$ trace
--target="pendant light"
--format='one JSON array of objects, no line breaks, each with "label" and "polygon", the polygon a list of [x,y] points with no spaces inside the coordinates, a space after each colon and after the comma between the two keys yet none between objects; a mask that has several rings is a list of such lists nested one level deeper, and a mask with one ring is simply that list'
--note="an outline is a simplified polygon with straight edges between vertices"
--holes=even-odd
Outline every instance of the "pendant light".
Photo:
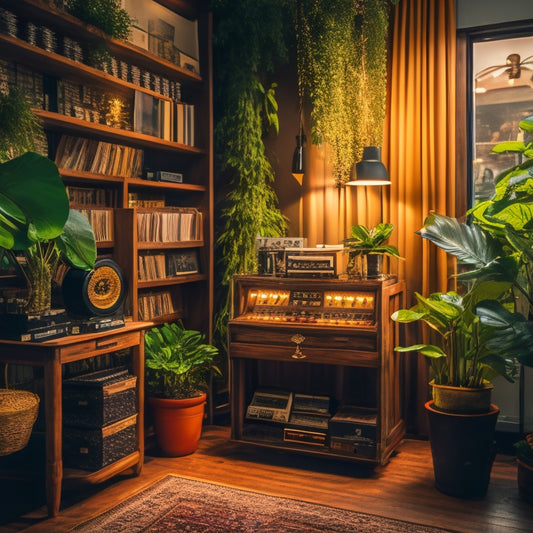
[{"label": "pendant light", "polygon": [[355,180],[347,182],[347,185],[355,186],[366,185],[389,185],[391,184],[387,170],[381,159],[381,147],[369,146],[364,148],[362,160],[355,165]]}]

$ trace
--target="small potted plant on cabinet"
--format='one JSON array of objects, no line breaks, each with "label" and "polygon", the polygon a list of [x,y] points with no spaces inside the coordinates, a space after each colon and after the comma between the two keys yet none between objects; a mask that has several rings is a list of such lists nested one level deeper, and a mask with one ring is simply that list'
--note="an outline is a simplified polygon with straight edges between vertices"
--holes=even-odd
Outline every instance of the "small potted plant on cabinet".
[{"label": "small potted plant on cabinet", "polygon": [[396,246],[384,244],[390,236],[394,228],[393,224],[380,223],[370,229],[361,224],[353,225],[351,229],[351,237],[343,240],[345,252],[349,253],[347,268],[348,274],[358,277],[365,277],[378,279],[382,277],[382,263],[384,254],[385,255],[402,259]]},{"label": "small potted plant on cabinet", "polygon": [[149,404],[152,410],[156,436],[158,444],[163,453],[168,456],[180,456],[192,453],[196,450],[201,435],[208,378],[211,371],[220,372],[213,362],[219,350],[214,346],[205,343],[205,335],[198,331],[185,329],[181,323],[174,322],[154,327],[145,333],[146,390]]}]

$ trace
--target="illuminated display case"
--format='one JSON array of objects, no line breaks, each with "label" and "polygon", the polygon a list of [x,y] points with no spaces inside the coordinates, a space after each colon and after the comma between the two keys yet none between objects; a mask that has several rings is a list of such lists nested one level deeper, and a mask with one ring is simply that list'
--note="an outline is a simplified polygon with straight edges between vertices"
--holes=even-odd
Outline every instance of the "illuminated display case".
[{"label": "illuminated display case", "polygon": [[[405,433],[400,401],[399,355],[393,351],[398,343],[398,325],[390,320],[390,314],[403,306],[404,282],[395,279],[347,281],[325,278],[277,278],[253,275],[240,275],[233,278],[232,317],[229,323],[229,345],[232,380],[232,440],[253,444],[374,464],[385,464]],[[280,418],[274,398],[286,397],[292,411]],[[250,405],[259,404],[262,409],[253,409],[254,417],[250,417]],[[305,397],[305,408],[300,408]],[[330,407],[324,412],[325,402]]]}]

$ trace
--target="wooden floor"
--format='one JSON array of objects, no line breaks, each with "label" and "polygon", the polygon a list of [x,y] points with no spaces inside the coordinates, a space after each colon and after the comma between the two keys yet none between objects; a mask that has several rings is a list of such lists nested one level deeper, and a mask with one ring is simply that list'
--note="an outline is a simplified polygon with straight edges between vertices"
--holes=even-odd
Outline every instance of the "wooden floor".
[{"label": "wooden floor", "polygon": [[[522,501],[518,493],[514,457],[499,454],[493,467],[490,487],[486,499],[473,501],[458,499],[441,494],[433,486],[433,475],[428,441],[405,440],[388,465],[371,470],[362,468],[357,464],[282,453],[234,443],[229,440],[229,428],[212,426],[205,429],[197,453],[181,458],[165,458],[148,455],[141,476],[122,475],[107,483],[75,491],[68,486],[64,491],[60,515],[53,519],[47,519],[43,500],[1,528],[0,532],[10,533],[16,531],[60,533],[111,507],[169,473],[271,494],[313,502],[435,526],[439,526],[466,533],[533,532],[533,506]],[[19,501],[30,500],[28,487],[22,493],[11,496]]]}]

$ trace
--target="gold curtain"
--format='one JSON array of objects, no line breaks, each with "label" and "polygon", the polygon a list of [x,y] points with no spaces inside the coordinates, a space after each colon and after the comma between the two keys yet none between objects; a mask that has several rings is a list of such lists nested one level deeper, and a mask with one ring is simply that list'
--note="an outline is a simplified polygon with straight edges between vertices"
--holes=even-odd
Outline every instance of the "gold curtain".
[{"label": "gold curtain", "polygon": [[[453,265],[443,252],[416,234],[431,210],[455,217],[455,42],[456,36],[454,0],[401,0],[392,11],[389,62],[387,114],[384,127],[383,161],[388,169],[392,185],[381,187],[336,187],[328,162],[328,146],[309,145],[308,169],[303,183],[303,235],[307,236],[310,247],[320,243],[336,244],[349,235],[351,225],[355,223],[374,225],[380,221],[393,223],[395,230],[390,241],[398,247],[405,261],[390,260],[390,271],[406,281],[407,288],[405,306],[412,305],[414,290],[424,294],[449,288],[449,278]],[[423,404],[427,394],[427,363],[421,356],[405,356],[405,401],[407,422],[410,430],[423,433],[426,429]],[[418,342],[417,331],[408,328],[405,343]]]},{"label": "gold curtain", "polygon": [[[432,211],[455,217],[455,70],[456,66],[455,43],[456,36],[454,0],[401,0],[393,11],[387,116],[385,127],[384,161],[389,171],[392,183],[385,199],[384,209],[395,226],[396,243],[406,260],[399,264],[399,275],[407,281],[406,306],[412,305],[414,290],[423,294],[448,289],[453,265],[444,253],[414,233],[422,227],[425,218]],[[406,398],[407,416],[418,431],[425,431],[423,405],[427,391],[427,365],[422,356],[414,356],[412,360],[406,362],[406,391],[416,391]],[[406,343],[419,342],[416,328],[408,329]]]}]

